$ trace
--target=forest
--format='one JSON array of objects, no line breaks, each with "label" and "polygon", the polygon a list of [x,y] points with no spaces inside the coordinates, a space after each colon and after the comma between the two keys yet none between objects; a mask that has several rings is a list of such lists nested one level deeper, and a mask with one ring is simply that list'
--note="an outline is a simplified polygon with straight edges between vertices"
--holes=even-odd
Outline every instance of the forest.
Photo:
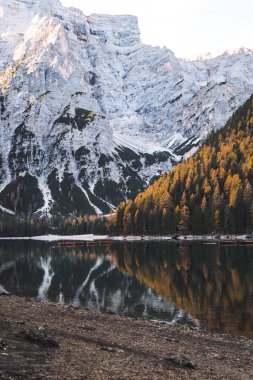
[{"label": "forest", "polygon": [[253,228],[253,196],[252,192],[253,184],[253,95],[245,104],[236,110],[223,128],[211,134],[198,151],[185,161],[180,163],[132,200],[120,203],[115,214],[110,217],[110,228],[116,234],[148,234],[152,235],[161,234],[176,234],[237,233],[250,233]]},{"label": "forest", "polygon": [[212,133],[195,154],[177,165],[144,191],[137,195],[135,199],[120,203],[116,211],[108,217],[90,215],[70,215],[66,217],[59,215],[39,218],[22,214],[15,216],[0,213],[0,236],[22,236],[41,235],[50,233],[66,235],[77,234],[110,234],[121,235],[136,234],[162,235],[171,234],[244,233],[251,233],[253,229],[253,95],[249,100],[234,113],[227,123],[224,128]]},{"label": "forest", "polygon": [[58,215],[51,217],[29,217],[24,214],[17,217],[15,216],[0,213],[0,237],[10,237],[14,236],[18,237],[27,236],[36,236],[52,234],[67,235],[97,234],[102,234],[100,235],[108,234],[109,230],[109,225],[107,219],[101,216],[89,215],[80,216],[74,215],[70,215],[69,217],[65,217]]}]

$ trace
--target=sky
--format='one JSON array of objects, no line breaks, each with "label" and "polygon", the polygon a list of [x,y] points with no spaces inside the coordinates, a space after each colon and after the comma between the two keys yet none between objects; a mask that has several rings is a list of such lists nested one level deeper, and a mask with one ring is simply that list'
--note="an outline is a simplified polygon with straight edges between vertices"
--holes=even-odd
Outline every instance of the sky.
[{"label": "sky", "polygon": [[92,13],[113,14],[132,14],[138,16],[142,42],[155,46],[165,46],[172,50],[178,57],[195,57],[209,52],[214,55],[223,53],[226,50],[236,49],[242,47],[253,48],[253,24],[252,20],[253,14],[253,0],[61,0],[62,4],[66,6],[73,6],[82,9],[87,16]]}]

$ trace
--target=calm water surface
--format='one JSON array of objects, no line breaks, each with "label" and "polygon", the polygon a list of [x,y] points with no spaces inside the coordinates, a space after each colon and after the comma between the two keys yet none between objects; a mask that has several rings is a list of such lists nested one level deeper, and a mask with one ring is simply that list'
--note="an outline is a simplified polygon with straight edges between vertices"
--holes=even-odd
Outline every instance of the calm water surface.
[{"label": "calm water surface", "polygon": [[71,304],[78,307],[84,306],[103,311],[109,311],[120,314],[181,324],[204,327],[211,330],[253,337],[253,247],[231,247],[193,243],[176,244],[160,242],[115,243],[109,247],[95,247],[59,248],[54,244],[20,241],[1,241],[0,246],[0,284],[12,293],[21,296],[36,297],[62,303]]}]

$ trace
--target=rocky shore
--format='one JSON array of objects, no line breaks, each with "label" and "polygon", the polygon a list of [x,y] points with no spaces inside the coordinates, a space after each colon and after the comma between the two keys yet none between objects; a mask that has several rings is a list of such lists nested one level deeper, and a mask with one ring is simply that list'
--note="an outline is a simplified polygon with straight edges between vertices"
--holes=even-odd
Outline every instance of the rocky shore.
[{"label": "rocky shore", "polygon": [[82,309],[74,308],[70,306],[38,301],[34,299],[25,299],[7,295],[0,295],[0,378],[4,380],[11,379],[108,379],[112,380],[127,379],[247,379],[253,379],[253,341],[244,338],[210,333],[161,324]]}]

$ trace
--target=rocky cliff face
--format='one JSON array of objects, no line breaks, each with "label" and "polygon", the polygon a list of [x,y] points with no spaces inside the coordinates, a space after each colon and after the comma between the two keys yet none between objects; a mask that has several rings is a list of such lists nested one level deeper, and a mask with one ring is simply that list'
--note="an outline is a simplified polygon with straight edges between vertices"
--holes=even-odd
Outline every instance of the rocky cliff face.
[{"label": "rocky cliff face", "polygon": [[106,213],[122,200],[133,196],[140,191],[156,176],[169,169],[173,163],[193,151],[208,134],[210,130],[221,127],[234,110],[253,93],[253,55],[251,50],[243,49],[208,60],[186,61],[177,59],[170,50],[141,44],[137,18],[132,16],[85,15],[77,9],[62,7],[58,0],[0,0],[0,208],[6,212],[53,213]]}]

